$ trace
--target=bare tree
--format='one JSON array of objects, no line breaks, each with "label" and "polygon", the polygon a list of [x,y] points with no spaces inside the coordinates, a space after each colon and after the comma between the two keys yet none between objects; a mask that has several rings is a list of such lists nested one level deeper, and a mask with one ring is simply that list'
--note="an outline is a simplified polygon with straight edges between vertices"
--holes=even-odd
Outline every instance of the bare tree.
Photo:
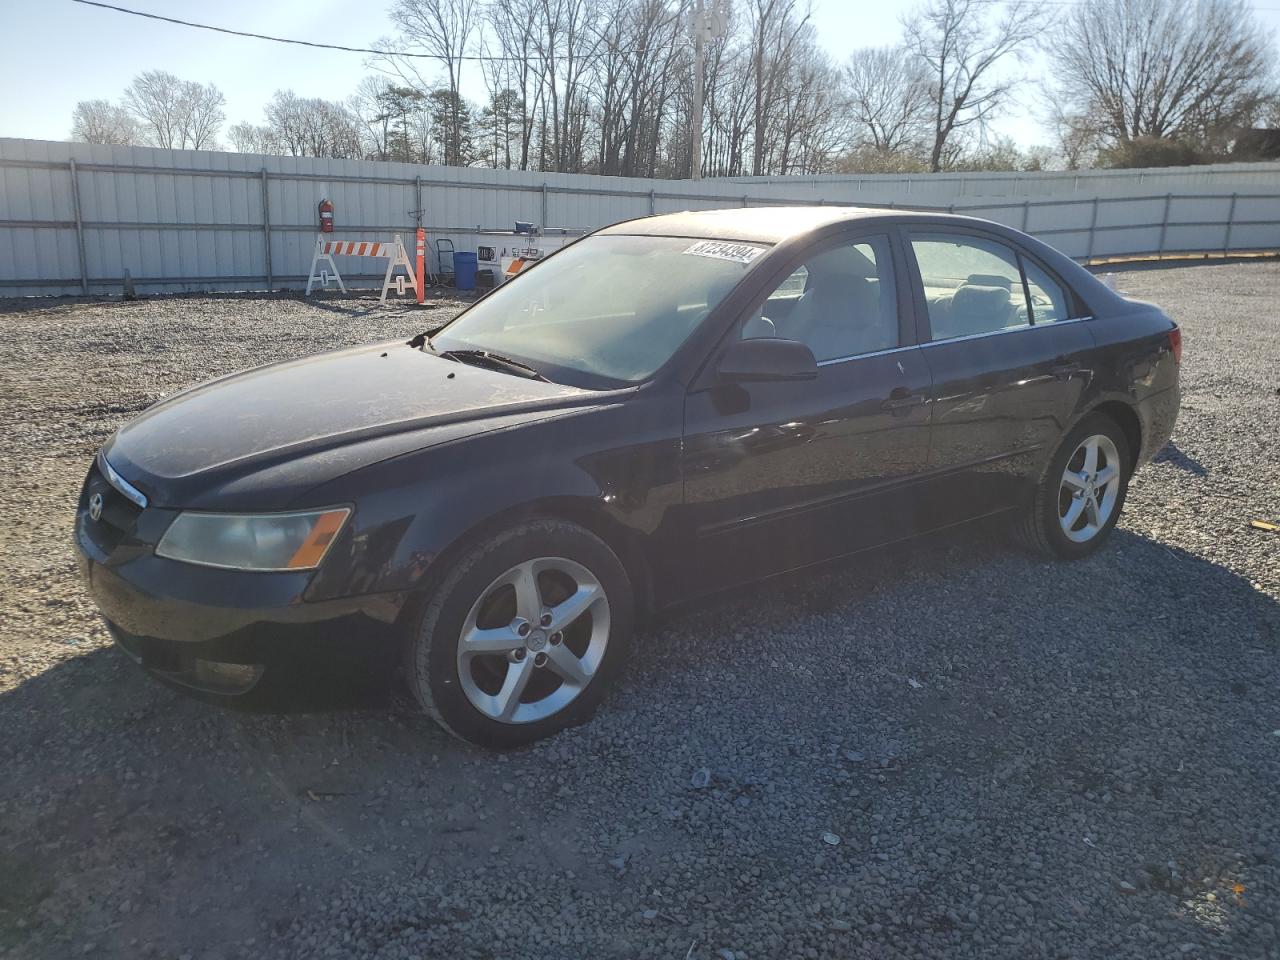
[{"label": "bare tree", "polygon": [[383,94],[388,84],[385,79],[375,76],[365,76],[357,86],[356,90],[346,101],[347,107],[354,116],[358,118],[361,125],[362,152],[368,159],[391,160],[389,145],[392,115],[386,111],[382,100]]},{"label": "bare tree", "polygon": [[136,77],[124,93],[124,104],[137,121],[145,137],[152,145],[169,149],[211,149],[216,147],[216,137],[225,118],[223,108],[226,100],[213,84],[204,85],[182,80],[166,71],[146,71]]},{"label": "bare tree", "polygon": [[101,99],[78,102],[73,113],[71,140],[93,144],[130,145],[138,143],[138,129],[134,118],[122,107]]},{"label": "bare tree", "polygon": [[1055,147],[1059,158],[1066,169],[1075,170],[1093,166],[1106,141],[1103,133],[1093,119],[1078,111],[1073,104],[1064,100],[1058,92],[1046,84],[1044,94],[1048,107],[1044,120],[1053,131]]},{"label": "bare tree", "polygon": [[183,104],[183,81],[172,74],[162,71],[154,70],[144,72],[135,78],[125,92],[124,99],[125,105],[143,128],[147,139],[155,146],[172,149],[182,146],[181,135]]},{"label": "bare tree", "polygon": [[231,145],[237,152],[268,155],[279,155],[287,153],[272,129],[265,125],[256,125],[244,122],[232,125],[226,133]]},{"label": "bare tree", "polygon": [[203,85],[187,81],[182,88],[182,107],[180,129],[183,147],[191,149],[216,149],[218,133],[225,119],[224,106],[226,97],[212,84]]},{"label": "bare tree", "polygon": [[[672,160],[674,171],[687,174],[689,115],[692,98],[691,60],[686,45],[680,42],[686,25],[682,8],[661,0],[614,0],[601,17],[599,49],[592,68],[591,92],[597,131],[597,173],[627,176],[656,176],[665,157]],[[682,95],[687,89],[690,95],[685,105]],[[676,114],[669,110],[678,99]]]},{"label": "bare tree", "polygon": [[751,66],[754,83],[753,124],[753,151],[752,174],[758,176],[765,174],[772,132],[770,128],[776,121],[779,95],[796,46],[811,16],[808,0],[751,0],[749,11],[751,30]]},{"label": "bare tree", "polygon": [[911,152],[927,141],[930,135],[930,118],[933,101],[930,72],[925,62],[905,48],[885,46],[856,50],[847,61],[843,70],[848,112],[857,128],[854,133],[857,146],[888,154]]},{"label": "bare tree", "polygon": [[930,170],[938,173],[950,153],[958,153],[953,135],[975,125],[979,128],[1003,105],[1015,83],[1007,75],[1001,76],[999,67],[1011,55],[1019,57],[1042,30],[1033,4],[1027,0],[1013,0],[1005,5],[998,16],[991,16],[989,0],[931,0],[904,23],[907,45],[924,61],[930,73],[932,108]]},{"label": "bare tree", "polygon": [[[447,75],[450,113],[447,119],[449,131],[444,141],[456,151],[464,140],[462,127],[464,122],[460,89],[462,67],[472,35],[478,25],[477,0],[396,0],[389,13],[392,22],[399,28],[401,35],[395,46],[416,48],[436,59],[444,66]],[[406,84],[425,94],[437,86],[420,73],[419,61],[388,53],[381,57],[381,62]],[[464,162],[460,155],[446,153],[444,163],[459,164]]]},{"label": "bare tree", "polygon": [[1061,36],[1049,52],[1060,82],[1055,92],[1069,113],[1097,132],[1102,141],[1112,146],[1144,138],[1184,141],[1191,146],[1223,146],[1239,127],[1251,125],[1275,90],[1274,45],[1245,0],[1205,0],[1192,4],[1179,0],[1085,0],[1067,14]]},{"label": "bare tree", "polygon": [[512,163],[522,170],[530,169],[537,105],[540,101],[544,76],[538,65],[534,52],[534,23],[523,0],[491,0],[485,11],[485,24],[492,32],[497,43],[499,54],[505,58],[507,86],[519,94],[520,119],[518,160]]},{"label": "bare tree", "polygon": [[276,92],[265,110],[267,130],[279,146],[280,152],[296,156],[320,157],[342,159],[358,158],[362,156],[359,120],[343,105],[318,98],[300,98],[290,90]]},{"label": "bare tree", "polygon": [[529,6],[529,14],[534,20],[533,48],[541,62],[546,80],[540,138],[542,168],[576,173],[582,169],[585,154],[582,142],[589,98],[586,83],[588,72],[602,44],[598,21],[600,15],[597,0],[535,0]]},{"label": "bare tree", "polygon": [[707,46],[704,80],[706,120],[706,142],[704,146],[704,170],[709,176],[733,176],[744,172],[752,124],[754,83],[750,67],[751,59],[748,45],[737,38],[742,30],[735,16],[733,32]]},{"label": "bare tree", "polygon": [[828,169],[833,157],[845,152],[850,142],[851,126],[838,94],[840,73],[810,37],[797,47],[791,68],[786,73],[778,108],[781,114],[778,130],[778,141],[773,166],[779,174],[816,174]]}]

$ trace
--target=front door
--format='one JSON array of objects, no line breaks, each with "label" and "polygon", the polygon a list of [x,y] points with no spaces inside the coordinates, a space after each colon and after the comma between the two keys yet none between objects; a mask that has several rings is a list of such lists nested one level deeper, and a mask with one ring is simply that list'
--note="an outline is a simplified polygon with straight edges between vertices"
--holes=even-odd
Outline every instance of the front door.
[{"label": "front door", "polygon": [[1087,363],[1094,345],[1086,323],[1073,321],[1071,305],[1062,287],[1040,267],[1010,247],[972,233],[910,232],[908,236],[923,314],[919,337],[935,389],[929,468],[932,479],[921,507],[933,527],[993,513],[1020,503],[1064,433],[1090,374]]},{"label": "front door", "polygon": [[730,335],[736,338],[780,336],[809,344],[820,366],[815,380],[740,384],[710,384],[690,391],[686,401],[684,486],[691,556],[701,586],[712,589],[783,571],[914,533],[915,518],[906,483],[925,468],[928,453],[931,379],[920,348],[909,344],[914,333],[905,275],[894,267],[893,244],[886,235],[850,239],[812,252]]}]

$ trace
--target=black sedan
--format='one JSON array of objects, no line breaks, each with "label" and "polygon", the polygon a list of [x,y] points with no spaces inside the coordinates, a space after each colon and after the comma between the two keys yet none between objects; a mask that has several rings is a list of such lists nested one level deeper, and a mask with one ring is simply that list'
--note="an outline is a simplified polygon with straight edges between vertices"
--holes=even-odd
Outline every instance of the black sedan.
[{"label": "black sedan", "polygon": [[120,646],[154,673],[210,696],[245,697],[332,657],[397,657],[421,706],[458,737],[494,746],[527,743],[588,717],[623,668],[637,617],[699,595],[982,517],[1008,513],[1026,544],[1067,560],[1095,551],[1118,521],[1131,474],[1169,439],[1179,405],[1180,330],[1157,307],[1124,299],[1045,244],[1000,225],[959,217],[857,208],[731,209],[661,216],[615,225],[578,241],[488,294],[434,335],[319,355],[242,372],[169,397],[120,429],[95,459],[81,494],[75,530],[85,578]]}]

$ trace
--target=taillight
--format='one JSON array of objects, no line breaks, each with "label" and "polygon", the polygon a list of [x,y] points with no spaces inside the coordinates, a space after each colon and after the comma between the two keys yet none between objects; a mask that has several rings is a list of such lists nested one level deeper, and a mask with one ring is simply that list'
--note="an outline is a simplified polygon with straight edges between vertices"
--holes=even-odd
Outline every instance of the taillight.
[{"label": "taillight", "polygon": [[1180,328],[1175,325],[1169,334],[1169,342],[1176,364],[1180,365],[1182,354],[1182,334]]}]

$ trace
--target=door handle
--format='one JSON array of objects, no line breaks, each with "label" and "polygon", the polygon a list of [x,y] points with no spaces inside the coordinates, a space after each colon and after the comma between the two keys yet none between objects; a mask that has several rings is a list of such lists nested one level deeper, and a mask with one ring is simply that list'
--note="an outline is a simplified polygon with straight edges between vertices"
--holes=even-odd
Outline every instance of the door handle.
[{"label": "door handle", "polygon": [[1062,380],[1068,379],[1073,375],[1082,369],[1079,363],[1070,361],[1066,361],[1065,358],[1058,358],[1050,369],[1051,374],[1056,378]]},{"label": "door handle", "polygon": [[912,408],[921,405],[926,401],[921,393],[909,393],[903,388],[895,388],[887,399],[882,401],[882,408],[897,414],[904,414]]}]

